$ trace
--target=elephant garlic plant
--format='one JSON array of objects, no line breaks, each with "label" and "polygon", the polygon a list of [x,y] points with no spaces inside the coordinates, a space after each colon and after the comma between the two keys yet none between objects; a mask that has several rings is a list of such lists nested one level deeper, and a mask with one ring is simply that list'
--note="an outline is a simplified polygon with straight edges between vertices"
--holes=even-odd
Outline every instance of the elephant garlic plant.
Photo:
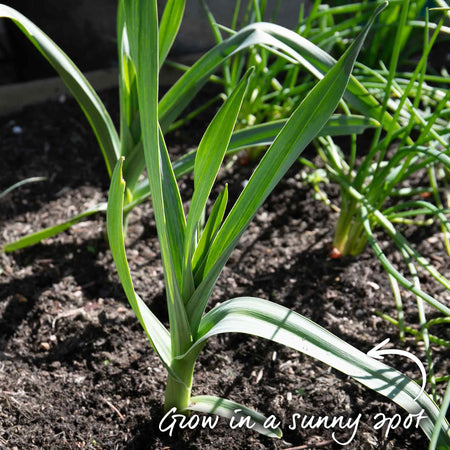
[{"label": "elephant garlic plant", "polygon": [[190,203],[189,211],[186,217],[175,174],[165,143],[162,128],[165,121],[164,98],[158,107],[158,76],[160,67],[157,0],[120,0],[120,15],[123,24],[122,41],[127,43],[127,71],[132,73],[140,116],[142,147],[148,174],[148,184],[154,212],[164,273],[169,324],[169,329],[157,318],[134,288],[126,256],[124,240],[124,213],[126,209],[127,184],[124,176],[128,155],[119,157],[112,175],[107,211],[108,238],[121,283],[131,306],[168,373],[164,408],[167,413],[198,411],[229,417],[244,415],[251,418],[257,431],[272,437],[281,437],[281,430],[265,426],[265,416],[229,400],[210,396],[193,396],[191,390],[196,359],[209,338],[221,333],[245,333],[272,340],[312,356],[337,369],[395,402],[412,414],[422,411],[425,418],[419,423],[427,436],[438,435],[437,446],[450,447],[450,428],[437,407],[419,385],[399,372],[353,347],[303,316],[285,307],[259,298],[243,297],[225,301],[205,313],[208,301],[219,275],[236,245],[260,206],[306,146],[327,123],[344,93],[356,59],[374,18],[386,5],[382,5],[347,51],[314,87],[282,127],[232,207],[227,209],[228,195],[226,185],[215,201],[203,227],[202,225],[212,188],[229,145],[249,81],[252,75],[250,68],[210,123],[198,147],[193,164],[194,176],[194,191]]}]

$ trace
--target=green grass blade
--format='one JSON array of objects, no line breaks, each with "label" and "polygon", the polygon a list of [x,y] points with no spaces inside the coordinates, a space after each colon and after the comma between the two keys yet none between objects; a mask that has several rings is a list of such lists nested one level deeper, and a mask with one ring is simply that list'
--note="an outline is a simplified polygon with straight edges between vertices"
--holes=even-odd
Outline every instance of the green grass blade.
[{"label": "green grass blade", "polygon": [[[206,266],[206,273],[212,268],[219,257],[224,253],[230,253],[260,206],[289,168],[305,148],[325,125],[337,106],[346,88],[356,58],[372,23],[375,15],[352,45],[338,62],[329,72],[311,91],[292,115],[272,145],[266,153],[230,212],[211,247]],[[384,9],[384,5],[377,9],[377,13]]]},{"label": "green grass blade", "polygon": [[429,450],[441,449],[445,448],[440,446],[439,442],[444,438],[442,435],[442,430],[446,420],[445,418],[450,404],[450,383],[448,383],[441,406],[441,410],[438,418],[435,425],[432,436],[430,441]]},{"label": "green grass blade", "polygon": [[[371,220],[375,219],[378,225],[384,228],[400,250],[407,250],[408,258],[412,258],[426,270],[440,283],[449,290],[450,286],[450,280],[442,276],[430,263],[411,247],[408,241],[404,237],[385,216],[382,212],[376,209],[368,203],[366,197],[349,184],[348,180],[340,175],[329,167],[330,173],[333,177],[341,186],[341,190],[348,196],[360,203],[358,212],[366,238],[380,262],[388,273],[392,275],[400,284],[447,316],[450,316],[450,308],[435,298],[420,289],[418,289],[398,271],[395,268],[388,259],[373,235]],[[425,201],[422,206],[427,207]]]},{"label": "green grass blade", "polygon": [[164,9],[160,23],[159,34],[159,67],[162,66],[171,48],[180,27],[185,7],[185,0],[168,0]]},{"label": "green grass blade", "polygon": [[[281,438],[282,434],[279,428],[273,429],[264,427],[264,424],[267,420],[265,416],[245,406],[230,400],[212,396],[196,396],[191,398],[188,410],[204,413],[214,414],[225,418],[229,420],[234,420],[234,423],[239,423],[239,420],[246,420],[247,416],[251,420],[249,428],[271,438]],[[239,409],[239,412],[234,412]]]},{"label": "green grass blade", "polygon": [[225,187],[219,195],[215,202],[205,227],[198,243],[192,260],[192,264],[194,275],[194,280],[200,281],[196,275],[201,269],[202,265],[206,262],[206,258],[211,242],[213,241],[222,222],[227,204],[228,198],[228,188],[226,184]]},{"label": "green grass blade", "polygon": [[0,5],[0,17],[11,19],[37,49],[42,54],[58,73],[62,80],[79,104],[88,120],[96,136],[101,148],[110,177],[119,155],[119,140],[113,123],[103,104],[89,83],[83,75],[64,52],[44,33],[40,29],[24,16],[15,10],[5,5]]},{"label": "green grass blade", "polygon": [[[192,276],[192,257],[195,250],[195,235],[198,223],[205,209],[210,193],[226,152],[246,91],[248,81],[254,69],[250,69],[241,81],[232,94],[222,106],[208,127],[199,145],[196,155],[194,169],[194,191],[188,215],[185,235],[184,274],[183,278]],[[183,298],[188,299],[193,292],[183,292]],[[188,283],[183,282],[183,287]]]},{"label": "green grass blade", "polygon": [[[191,349],[192,355],[196,356],[197,346],[201,347],[208,338],[221,333],[238,332],[257,336],[277,342],[311,356],[348,375],[364,385],[395,402],[411,414],[416,414],[423,410],[426,417],[420,421],[420,425],[427,436],[431,437],[434,426],[439,416],[439,409],[427,394],[423,392],[418,384],[396,370],[378,360],[372,358],[315,323],[285,307],[259,298],[243,297],[230,300],[219,305],[203,317],[199,330],[199,338]],[[450,427],[444,419],[441,424],[441,433],[439,443],[447,448],[450,446]],[[190,359],[190,353],[182,356]]]},{"label": "green grass blade", "polygon": [[[360,205],[361,215],[361,219],[368,241],[375,253],[375,254],[385,269],[389,273],[403,286],[444,314],[450,317],[450,308],[420,289],[418,289],[399,272],[391,264],[379,245],[374,236],[369,219],[369,211],[365,205]],[[429,263],[423,260],[420,256],[416,258],[412,255],[413,251],[402,236],[398,233],[390,222],[378,211],[373,211],[378,221],[387,231],[399,248],[407,248],[409,256],[412,257],[427,270],[430,271]],[[449,282],[445,277],[444,285]],[[436,278],[435,269],[432,274]],[[443,277],[437,274],[439,277]]]},{"label": "green grass blade", "polygon": [[54,236],[67,229],[86,218],[97,213],[106,211],[106,203],[101,203],[57,225],[49,227],[34,233],[28,235],[11,243],[7,244],[2,249],[7,253],[11,252],[34,245],[40,242],[44,239]]},{"label": "green grass blade", "polygon": [[6,189],[4,191],[0,192],[0,199],[4,198],[8,194],[16,189],[20,188],[20,187],[29,183],[32,183],[46,180],[48,178],[44,177],[29,177],[13,184]]},{"label": "green grass blade", "polygon": [[152,346],[160,357],[164,364],[169,368],[171,361],[170,336],[167,330],[145,304],[136,293],[134,289],[126,256],[124,243],[123,224],[123,209],[125,186],[125,182],[122,177],[123,156],[118,162],[113,174],[109,194],[107,213],[107,225],[108,237],[112,254],[123,289],[132,308],[148,337]]},{"label": "green grass blade", "polygon": [[168,224],[168,214],[180,214],[179,208],[167,212],[166,200],[168,195],[173,202],[178,203],[179,193],[165,145],[159,145],[163,140],[160,133],[158,121],[158,77],[159,73],[158,40],[158,20],[156,0],[123,0],[125,20],[129,36],[130,52],[136,71],[145,158],[156,225],[160,244],[161,254],[165,278],[167,302],[171,332],[171,348],[173,357],[185,351],[191,344],[190,328],[181,296],[179,283],[176,268],[182,255],[172,253],[173,243],[183,240],[184,231],[176,226],[184,222],[184,214],[176,219],[175,223]]},{"label": "green grass blade", "polygon": [[[159,105],[160,122],[163,130],[167,129],[205,84],[213,72],[223,64],[226,59],[254,45],[265,45],[270,51],[272,47],[278,54],[278,49],[282,49],[286,58],[295,63],[300,63],[316,77],[320,79],[336,64],[336,60],[318,47],[294,32],[271,23],[258,23],[247,26],[209,51],[187,71],[183,75],[162,98]],[[386,113],[381,120],[382,112],[381,106],[355,78],[351,77],[345,97],[347,101],[361,113],[374,118],[386,125],[392,122],[392,118]]]},{"label": "green grass blade", "polygon": [[[338,62],[329,72],[311,91],[290,118],[272,145],[267,151],[221,227],[210,249],[205,267],[203,280],[189,300],[186,306],[193,330],[199,322],[218,276],[231,253],[259,207],[306,146],[312,140],[328,121],[339,102],[344,92],[356,58],[372,22],[371,20],[364,30]],[[384,5],[377,9],[377,13],[383,9]]]}]

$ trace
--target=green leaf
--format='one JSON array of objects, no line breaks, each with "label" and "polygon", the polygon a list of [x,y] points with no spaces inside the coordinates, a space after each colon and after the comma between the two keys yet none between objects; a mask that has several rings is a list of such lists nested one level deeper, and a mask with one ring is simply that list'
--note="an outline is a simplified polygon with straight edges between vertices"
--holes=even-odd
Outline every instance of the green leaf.
[{"label": "green leaf", "polygon": [[133,192],[145,166],[145,162],[141,137],[141,128],[137,86],[136,73],[130,52],[128,36],[125,24],[125,20],[123,6],[123,2],[119,2],[117,22],[119,74],[120,121],[120,155],[125,157],[125,161],[123,167],[123,176],[126,182],[127,190]]},{"label": "green leaf", "polygon": [[159,31],[159,67],[161,67],[165,60],[169,52],[177,34],[181,23],[185,7],[185,0],[168,0],[165,7],[161,20]]},{"label": "green leaf", "polygon": [[169,332],[167,330],[150,310],[136,293],[133,285],[125,251],[123,229],[123,209],[125,186],[125,182],[122,177],[122,167],[124,158],[122,156],[117,164],[112,176],[107,209],[107,225],[108,237],[112,254],[123,289],[132,308],[148,337],[152,346],[168,369],[171,363],[171,348]]},{"label": "green leaf", "polygon": [[361,220],[366,234],[367,240],[374,251],[377,257],[385,269],[389,273],[403,286],[447,316],[450,316],[450,308],[436,299],[415,286],[413,283],[408,280],[391,264],[374,237],[369,219],[369,209],[379,223],[386,231],[394,241],[400,250],[405,251],[408,259],[413,259],[417,262],[445,287],[449,290],[450,284],[450,280],[444,277],[424,258],[419,254],[413,250],[405,238],[398,232],[390,221],[379,211],[372,208],[368,205],[360,204],[360,210]]},{"label": "green leaf", "polygon": [[107,203],[101,203],[57,225],[49,227],[34,233],[28,235],[11,243],[5,245],[3,249],[6,253],[15,251],[38,243],[47,238],[54,236],[67,229],[86,218],[99,212],[106,212]]},{"label": "green leaf", "polygon": [[186,225],[182,202],[170,161],[167,148],[161,130],[160,131],[160,140],[162,177],[162,187],[165,216],[169,242],[173,265],[178,282],[182,283],[182,257],[184,249],[184,238]]},{"label": "green leaf", "polygon": [[[266,145],[271,145],[288,120],[284,119],[248,127],[233,133],[226,155],[230,155],[242,149]],[[366,129],[380,126],[379,122],[371,118],[357,115],[348,115],[334,114],[316,136],[347,136],[351,134],[362,134]],[[178,160],[173,165],[177,166]]]},{"label": "green leaf", "polygon": [[103,104],[89,83],[83,75],[64,52],[44,33],[40,29],[24,16],[12,8],[4,5],[0,5],[0,17],[10,18],[37,49],[42,54],[58,73],[64,83],[80,105],[92,128],[100,145],[109,175],[111,175],[113,169],[119,156],[119,140],[113,123]]},{"label": "green leaf", "polygon": [[386,6],[381,4],[373,17],[352,45],[323,79],[314,87],[292,115],[272,145],[267,151],[221,227],[210,249],[205,269],[205,278],[187,304],[188,313],[198,317],[204,309],[215,282],[229,256],[257,210],[292,164],[299,156],[308,143],[314,138],[327,122],[343,95],[355,61],[363,42],[376,15]]},{"label": "green leaf", "polygon": [[1,192],[0,193],[0,200],[14,190],[20,188],[20,187],[29,183],[32,183],[46,180],[48,178],[44,177],[30,177],[25,179],[24,179],[17,182],[7,188]]},{"label": "green leaf", "polygon": [[211,243],[214,239],[221,224],[223,219],[228,199],[228,188],[226,184],[224,188],[216,200],[213,207],[194,254],[192,262],[194,273],[194,280],[201,281],[202,277],[202,267],[206,261],[207,254]]},{"label": "green leaf", "polygon": [[[230,156],[243,149],[268,145],[272,144],[278,134],[288,121],[284,119],[247,127],[244,129],[235,131],[232,136],[225,156]],[[366,129],[380,126],[379,122],[373,119],[362,116],[354,115],[349,116],[337,114],[332,116],[323,128],[319,132],[317,136],[337,136],[363,133]],[[193,170],[195,158],[197,150],[194,150],[182,156],[174,162],[173,166],[176,177],[179,178]],[[142,190],[144,185],[141,185]]]},{"label": "green leaf", "polygon": [[273,429],[268,427],[263,427],[267,419],[265,416],[245,406],[229,400],[212,396],[196,396],[191,398],[188,408],[190,410],[205,413],[215,414],[230,420],[233,420],[235,425],[242,419],[250,418],[252,422],[243,422],[248,423],[250,428],[266,436],[273,438],[281,438],[282,436],[281,430],[278,428]]},{"label": "green leaf", "polygon": [[[268,23],[256,23],[246,27],[214,47],[193,65],[169,90],[161,100],[159,106],[160,122],[163,130],[167,129],[190,102],[207,81],[212,73],[223,64],[226,59],[254,45],[261,45],[278,55],[280,48],[288,60],[297,64],[301,64],[316,77],[320,79],[337,63],[335,59],[318,47],[296,33],[274,24]],[[392,118],[387,113],[382,116],[383,112],[378,102],[355,78],[351,77],[344,97],[352,106],[365,115],[376,119],[386,126],[392,122]],[[381,8],[385,7],[382,3]],[[374,13],[378,14],[379,10]]]},{"label": "green leaf", "polygon": [[444,441],[445,436],[442,436],[442,430],[445,424],[446,419],[445,419],[447,411],[448,411],[450,403],[450,383],[448,383],[441,406],[441,410],[438,418],[436,421],[432,436],[431,435],[429,450],[434,450],[437,448],[444,448],[442,447],[437,447],[439,440],[440,442]]},{"label": "green leaf", "polygon": [[223,160],[242,104],[249,78],[254,69],[250,69],[227,100],[222,106],[208,127],[199,145],[196,155],[194,169],[194,191],[188,215],[185,236],[185,242],[183,288],[187,289],[183,293],[183,298],[188,299],[194,290],[187,288],[187,278],[192,277],[192,257],[195,250],[195,233],[200,219],[203,213],[213,185]]},{"label": "green leaf", "polygon": [[[439,416],[439,409],[426,393],[422,392],[418,384],[396,370],[379,361],[372,358],[315,323],[285,307],[259,298],[243,297],[230,300],[217,306],[203,317],[199,329],[198,338],[188,353],[179,358],[196,358],[198,351],[197,346],[201,348],[207,339],[220,333],[238,332],[265,338],[289,347],[313,357],[350,376],[362,384],[392,400],[403,408],[410,414],[416,414],[423,410],[424,417],[419,424],[427,436],[431,437],[434,426]],[[443,421],[441,427],[440,445],[450,446],[450,428],[447,422]]]},{"label": "green leaf", "polygon": [[[178,261],[183,255],[173,254],[174,243],[183,239],[184,232],[178,225],[184,221],[184,215],[174,222],[168,223],[168,214],[179,214],[179,208],[169,212],[165,209],[178,202],[179,193],[165,145],[160,145],[163,141],[160,132],[158,122],[158,74],[159,70],[158,41],[158,19],[156,1],[138,0],[122,0],[123,4],[131,57],[135,67],[138,90],[139,106],[141,117],[143,145],[158,236],[160,244],[162,260],[165,278],[167,301],[171,333],[171,343],[172,357],[182,353],[190,346],[192,340],[189,323],[181,296],[177,274]],[[172,205],[165,204],[172,201]]]}]

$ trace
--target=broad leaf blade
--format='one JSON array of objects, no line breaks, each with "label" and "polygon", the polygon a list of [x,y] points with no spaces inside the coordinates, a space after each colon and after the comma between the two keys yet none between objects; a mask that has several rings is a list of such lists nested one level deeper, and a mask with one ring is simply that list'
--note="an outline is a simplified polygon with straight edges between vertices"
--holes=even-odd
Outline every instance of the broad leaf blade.
[{"label": "broad leaf blade", "polygon": [[[420,421],[420,425],[427,436],[431,437],[434,425],[439,416],[439,409],[426,393],[422,392],[418,384],[396,370],[362,352],[313,322],[283,306],[259,298],[243,297],[230,300],[219,305],[203,317],[199,330],[199,338],[191,349],[184,357],[188,358],[196,357],[198,347],[202,347],[208,338],[221,333],[238,332],[262,337],[292,348],[315,358],[350,376],[362,384],[392,400],[411,414],[416,414],[423,410],[425,414],[424,419]],[[441,434],[439,444],[448,448],[450,444],[450,427],[445,420],[441,427]]]},{"label": "broad leaf blade", "polygon": [[125,251],[123,229],[123,207],[125,187],[125,183],[122,177],[123,156],[118,162],[112,177],[107,210],[107,224],[108,238],[113,257],[121,283],[130,304],[146,333],[153,347],[165,365],[169,368],[171,361],[170,336],[166,329],[135,292],[130,273]]},{"label": "broad leaf blade", "polygon": [[111,175],[113,169],[119,156],[119,140],[113,123],[103,104],[89,83],[83,75],[64,52],[44,33],[40,29],[24,16],[15,10],[5,5],[0,5],[0,17],[10,18],[37,49],[48,61],[58,73],[60,77],[81,107],[91,126],[95,134],[100,145],[109,175]]},{"label": "broad leaf blade", "polygon": [[248,427],[266,436],[273,438],[281,438],[282,434],[279,428],[273,429],[264,427],[264,423],[266,422],[266,417],[259,413],[245,406],[229,400],[212,396],[196,396],[191,398],[191,401],[188,407],[189,410],[205,413],[215,414],[230,420],[234,419],[234,423],[239,423],[240,419],[249,417],[251,421]]}]

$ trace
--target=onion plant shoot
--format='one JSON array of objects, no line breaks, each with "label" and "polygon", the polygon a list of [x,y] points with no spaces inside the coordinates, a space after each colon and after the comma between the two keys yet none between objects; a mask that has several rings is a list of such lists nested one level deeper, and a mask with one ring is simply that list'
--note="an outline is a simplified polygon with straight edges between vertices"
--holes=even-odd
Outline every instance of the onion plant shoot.
[{"label": "onion plant shoot", "polygon": [[[281,430],[264,427],[264,415],[231,401],[213,396],[193,396],[191,390],[196,359],[209,338],[218,334],[233,332],[249,334],[272,340],[312,356],[345,373],[369,388],[375,390],[398,404],[411,414],[423,410],[427,418],[419,424],[430,439],[439,417],[439,409],[417,384],[399,372],[353,347],[306,318],[287,308],[259,298],[243,297],[225,301],[205,313],[210,296],[218,277],[237,243],[260,206],[306,146],[327,123],[344,93],[359,51],[375,17],[386,5],[381,5],[357,38],[344,54],[312,89],[281,129],[231,208],[227,208],[228,194],[226,185],[215,200],[203,227],[203,221],[211,191],[229,144],[252,73],[251,69],[245,74],[211,122],[199,144],[194,163],[194,189],[190,204],[188,214],[184,213],[182,199],[160,126],[163,122],[161,103],[158,108],[158,74],[160,65],[157,4],[156,0],[120,0],[119,15],[123,24],[122,41],[127,48],[127,69],[133,76],[139,108],[143,149],[164,270],[169,329],[157,318],[134,288],[124,245],[124,211],[127,186],[123,175],[128,161],[121,156],[115,166],[111,182],[107,211],[107,226],[111,249],[120,279],[128,300],[154,348],[168,372],[164,407],[166,412],[175,410],[184,414],[194,411],[206,412],[230,418],[240,414],[251,417],[258,432],[274,437],[281,437]],[[446,421],[441,421],[438,446],[450,447],[450,429]]]}]

